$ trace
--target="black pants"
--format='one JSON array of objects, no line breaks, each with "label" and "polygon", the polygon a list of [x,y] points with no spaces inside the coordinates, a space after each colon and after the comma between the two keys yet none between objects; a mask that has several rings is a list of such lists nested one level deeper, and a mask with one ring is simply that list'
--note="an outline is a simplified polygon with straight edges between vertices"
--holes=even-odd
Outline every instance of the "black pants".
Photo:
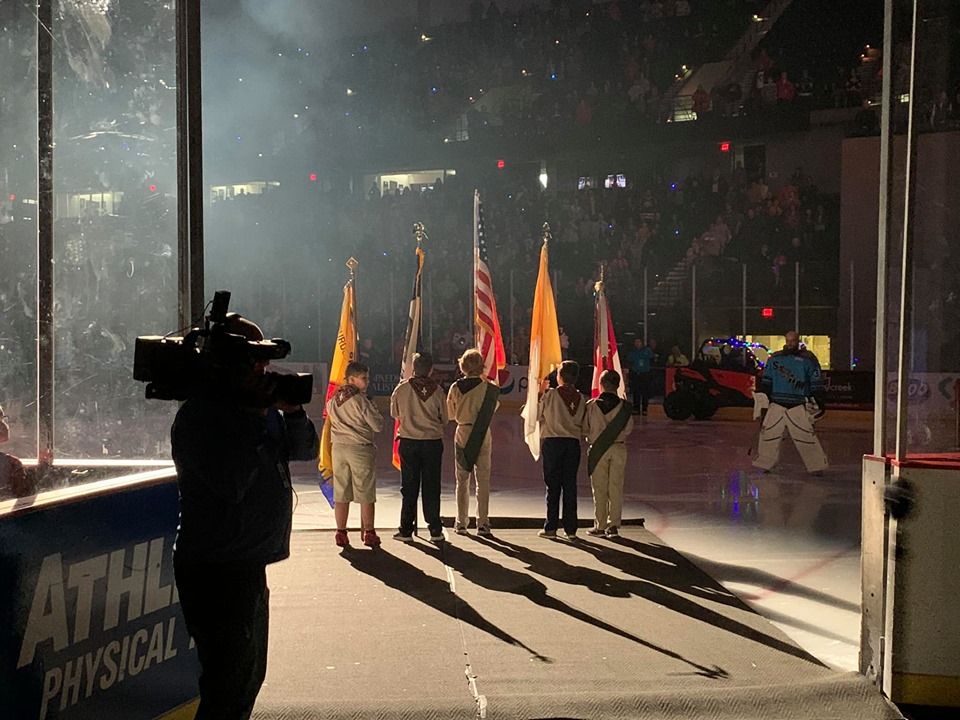
[{"label": "black pants", "polygon": [[581,454],[580,441],[574,438],[545,438],[542,443],[543,469],[546,488],[546,515],[545,530],[557,530],[560,520],[560,508],[562,496],[562,521],[564,530],[568,535],[577,531],[577,477]]},{"label": "black pants", "polygon": [[268,635],[268,592],[264,565],[237,568],[211,564],[189,564],[175,553],[175,575],[180,602],[188,630],[195,642],[201,667],[199,682],[200,704],[194,720],[246,720],[250,717],[266,672]]},{"label": "black pants", "polygon": [[423,515],[431,534],[436,535],[442,532],[440,513],[441,474],[443,447],[443,440],[417,440],[401,438],[399,442],[399,453],[401,461],[401,487],[402,503],[400,523],[400,532],[405,535],[411,535],[417,528],[417,504],[418,494],[422,493],[422,503]]},{"label": "black pants", "polygon": [[647,412],[652,384],[652,372],[640,373],[631,372],[629,376],[631,393],[633,398],[633,404],[634,412]]}]

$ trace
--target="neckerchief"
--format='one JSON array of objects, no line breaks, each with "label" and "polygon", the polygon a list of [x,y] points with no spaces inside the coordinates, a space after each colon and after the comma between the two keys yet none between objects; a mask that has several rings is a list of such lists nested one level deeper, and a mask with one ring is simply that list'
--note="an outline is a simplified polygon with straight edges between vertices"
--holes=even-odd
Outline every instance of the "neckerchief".
[{"label": "neckerchief", "polygon": [[565,406],[571,417],[576,415],[582,401],[582,397],[579,391],[573,385],[562,385],[557,388],[557,391],[563,401]]},{"label": "neckerchief", "polygon": [[597,397],[596,403],[605,416],[608,413],[618,405],[621,399],[614,393],[604,392]]},{"label": "neckerchief", "polygon": [[427,377],[414,377],[409,380],[410,385],[414,390],[416,395],[420,400],[424,402],[429,399],[438,388],[438,383],[431,378]]},{"label": "neckerchief", "polygon": [[476,377],[465,377],[459,379],[454,383],[462,394],[466,394],[478,386],[483,382],[482,378]]},{"label": "neckerchief", "polygon": [[356,387],[345,383],[338,388],[334,396],[335,401],[338,407],[342,406],[347,401],[354,396],[360,393],[360,390]]}]

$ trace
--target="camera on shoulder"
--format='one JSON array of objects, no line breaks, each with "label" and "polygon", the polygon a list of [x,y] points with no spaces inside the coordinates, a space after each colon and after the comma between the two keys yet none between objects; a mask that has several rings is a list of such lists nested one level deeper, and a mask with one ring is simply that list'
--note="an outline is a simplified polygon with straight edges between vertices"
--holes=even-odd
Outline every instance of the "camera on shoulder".
[{"label": "camera on shoulder", "polygon": [[[245,403],[266,407],[280,402],[290,405],[308,404],[312,398],[313,376],[308,373],[284,374],[271,372],[263,373],[261,382],[250,383],[256,364],[285,358],[292,350],[289,342],[279,338],[265,339],[253,323],[243,321],[239,315],[227,312],[231,294],[224,290],[215,293],[203,326],[190,328],[184,335],[142,336],[136,338],[133,376],[135,380],[147,383],[144,393],[147,399],[174,400],[180,401],[212,392],[230,395]],[[250,332],[241,332],[245,328],[254,328],[257,339],[252,339]],[[257,388],[257,392],[249,392],[252,386]]]}]

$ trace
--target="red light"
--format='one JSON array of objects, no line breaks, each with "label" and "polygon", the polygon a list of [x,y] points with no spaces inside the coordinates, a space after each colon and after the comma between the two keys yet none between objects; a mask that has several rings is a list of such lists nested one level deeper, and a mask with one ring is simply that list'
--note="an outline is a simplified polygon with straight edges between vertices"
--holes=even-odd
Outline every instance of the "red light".
[{"label": "red light", "polygon": [[154,193],[157,191],[157,185],[153,184],[152,184],[148,186],[148,188],[149,192]]},{"label": "red light", "polygon": [[318,178],[317,173],[310,173],[309,176],[309,181],[312,182],[316,182]]},{"label": "red light", "polygon": [[11,203],[12,202],[16,201],[16,195],[11,193],[12,194],[9,194],[8,199]]},{"label": "red light", "polygon": [[719,146],[720,152],[725,153],[729,153],[730,151],[731,146],[730,142],[721,142]]},{"label": "red light", "polygon": [[774,307],[762,307],[761,312],[762,318],[769,319],[774,317]]},{"label": "red light", "polygon": [[498,159],[497,162],[497,168],[500,169],[504,169],[506,164],[504,160],[502,159]]}]

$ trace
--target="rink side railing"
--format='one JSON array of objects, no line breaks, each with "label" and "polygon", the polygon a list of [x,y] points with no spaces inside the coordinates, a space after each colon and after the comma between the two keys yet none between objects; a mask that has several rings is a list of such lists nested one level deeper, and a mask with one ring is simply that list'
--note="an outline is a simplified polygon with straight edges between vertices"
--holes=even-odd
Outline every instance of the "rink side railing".
[{"label": "rink side railing", "polygon": [[[54,47],[63,17],[55,16],[53,0],[36,0],[37,170],[36,459],[26,465],[43,464],[51,472],[84,473],[109,466],[112,477],[71,487],[62,487],[24,498],[0,500],[0,612],[6,631],[0,639],[0,707],[5,717],[85,719],[121,717],[131,720],[186,720],[196,713],[198,662],[181,613],[173,575],[172,550],[177,524],[178,496],[174,470],[147,462],[77,461],[66,466],[55,460],[54,413],[54,152]],[[179,257],[178,281],[182,326],[201,315],[203,305],[202,184],[200,119],[200,1],[178,0],[176,4]]]}]

